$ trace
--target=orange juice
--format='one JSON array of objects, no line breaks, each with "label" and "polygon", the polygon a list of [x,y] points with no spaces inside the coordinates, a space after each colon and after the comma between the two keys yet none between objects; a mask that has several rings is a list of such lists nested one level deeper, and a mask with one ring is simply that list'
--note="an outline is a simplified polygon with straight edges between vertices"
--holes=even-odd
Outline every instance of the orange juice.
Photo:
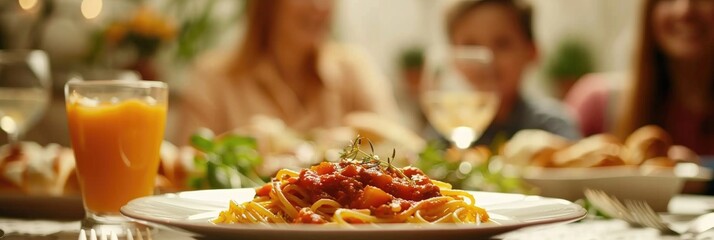
[{"label": "orange juice", "polygon": [[67,110],[69,126],[71,133],[72,146],[75,154],[78,176],[82,191],[85,208],[94,213],[117,213],[122,206],[132,199],[152,194],[159,161],[159,152],[164,132],[167,108],[166,104],[151,105],[139,100],[128,100],[115,104],[101,104],[97,106],[83,106],[77,103],[67,103]]}]

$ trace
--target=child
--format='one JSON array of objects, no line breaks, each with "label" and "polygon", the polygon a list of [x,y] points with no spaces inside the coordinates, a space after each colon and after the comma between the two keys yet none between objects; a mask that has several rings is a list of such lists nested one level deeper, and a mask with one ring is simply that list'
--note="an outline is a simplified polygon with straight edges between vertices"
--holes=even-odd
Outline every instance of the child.
[{"label": "child", "polygon": [[461,2],[452,9],[447,17],[447,32],[450,45],[477,45],[489,48],[493,53],[493,65],[499,87],[501,100],[499,110],[491,125],[478,140],[476,144],[490,144],[498,134],[508,139],[521,129],[542,129],[572,139],[580,138],[579,133],[573,122],[567,119],[562,107],[556,103],[547,102],[543,100],[527,99],[519,92],[522,76],[527,67],[537,60],[538,51],[535,45],[531,25],[531,15],[528,7],[515,0],[478,0]]}]

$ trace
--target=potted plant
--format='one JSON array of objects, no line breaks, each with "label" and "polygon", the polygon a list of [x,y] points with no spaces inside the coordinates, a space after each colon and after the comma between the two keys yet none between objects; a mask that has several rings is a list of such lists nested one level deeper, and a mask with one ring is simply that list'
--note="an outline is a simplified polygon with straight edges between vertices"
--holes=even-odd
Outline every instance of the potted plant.
[{"label": "potted plant", "polygon": [[545,68],[546,75],[553,81],[556,88],[558,97],[563,98],[578,79],[586,74],[594,71],[594,63],[592,55],[589,48],[581,41],[575,38],[567,38],[561,42],[546,63]]},{"label": "potted plant", "polygon": [[411,97],[415,99],[418,98],[420,81],[421,81],[423,68],[424,64],[424,51],[422,47],[418,46],[415,46],[404,49],[400,55],[399,62],[401,71],[406,84],[407,90]]}]

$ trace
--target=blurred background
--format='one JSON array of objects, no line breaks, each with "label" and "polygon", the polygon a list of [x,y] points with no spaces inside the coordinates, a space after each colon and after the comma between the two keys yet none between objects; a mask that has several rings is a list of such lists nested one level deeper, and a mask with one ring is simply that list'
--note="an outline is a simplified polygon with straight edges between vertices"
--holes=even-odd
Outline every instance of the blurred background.
[{"label": "blurred background", "polygon": [[[54,142],[69,147],[69,140],[64,107],[63,84],[72,78],[95,79],[112,79],[138,76],[143,79],[168,82],[171,90],[171,100],[166,139],[175,139],[177,120],[182,102],[178,99],[190,97],[184,94],[192,66],[201,54],[209,50],[234,47],[243,36],[245,17],[245,0],[214,0],[198,1],[176,0],[8,0],[0,2],[0,49],[40,49],[47,52],[51,65],[52,93],[51,104],[37,124],[30,128],[21,140],[38,142],[43,145]],[[539,52],[540,62],[530,68],[520,89],[525,93],[560,99],[573,82],[587,72],[617,72],[631,68],[631,55],[643,1],[595,0],[530,0],[533,10],[533,27]],[[361,48],[391,83],[402,113],[406,115],[413,104],[408,96],[406,84],[411,72],[420,71],[425,50],[432,45],[445,42],[444,11],[454,1],[410,0],[336,0],[330,34],[332,38]],[[0,145],[7,142],[6,137],[0,135]]]}]

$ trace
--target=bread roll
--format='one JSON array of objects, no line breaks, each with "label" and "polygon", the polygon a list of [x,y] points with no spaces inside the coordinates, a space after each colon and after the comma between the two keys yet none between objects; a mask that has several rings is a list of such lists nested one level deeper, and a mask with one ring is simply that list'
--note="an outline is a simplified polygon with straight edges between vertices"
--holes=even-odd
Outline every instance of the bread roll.
[{"label": "bread roll", "polygon": [[569,141],[564,138],[546,131],[534,129],[528,129],[517,132],[506,144],[503,148],[502,151],[503,158],[506,163],[517,165],[530,165],[549,166],[551,165],[550,160],[555,151],[562,149],[570,145]]},{"label": "bread roll", "polygon": [[690,162],[698,164],[701,164],[701,160],[699,156],[695,152],[688,148],[684,146],[680,145],[671,145],[667,152],[667,156],[671,159],[675,161]]},{"label": "bread roll", "polygon": [[581,140],[566,148],[556,152],[553,155],[553,165],[559,167],[590,167],[607,165],[611,165],[617,162],[625,163],[621,157],[619,157],[622,150],[622,146],[619,140],[611,134],[597,134]]},{"label": "bread roll", "polygon": [[197,152],[193,147],[186,146],[179,148],[172,144],[167,142],[163,142],[161,150],[159,171],[157,177],[156,185],[161,192],[175,192],[185,190],[188,188],[187,184],[190,171],[194,170],[193,163],[193,158]]},{"label": "bread roll", "polygon": [[546,148],[536,152],[532,155],[531,160],[529,165],[533,166],[546,167],[555,167],[552,160],[553,159],[553,155],[557,152],[557,150],[552,148]]},{"label": "bread roll", "polygon": [[679,161],[687,161],[699,164],[700,160],[696,153],[683,146],[673,145],[671,137],[660,127],[653,125],[649,125],[638,129],[629,136],[624,143],[614,136],[609,134],[597,134],[580,140],[570,145],[566,140],[544,131],[538,130],[523,130],[517,133],[506,145],[502,154],[507,162],[518,164],[528,164],[532,166],[551,167],[593,167],[627,165],[640,165],[664,167],[672,167]]},{"label": "bread roll", "polygon": [[619,166],[626,165],[626,164],[623,159],[622,160],[619,156],[607,155],[599,155],[600,159],[599,160],[598,159],[596,164],[592,165],[592,167],[602,167],[615,166]]},{"label": "bread roll", "polygon": [[630,164],[641,164],[644,160],[659,157],[666,157],[669,149],[672,144],[672,140],[669,134],[659,127],[654,125],[650,125],[639,128],[626,139],[625,144],[626,145],[628,154],[625,158]]},{"label": "bread roll", "polygon": [[18,194],[24,192],[22,188],[22,172],[24,172],[26,168],[26,162],[21,160],[21,151],[19,147],[12,147],[9,145],[5,145],[0,148],[0,193]]},{"label": "bread roll", "polygon": [[41,195],[56,196],[65,195],[69,193],[78,194],[79,192],[75,174],[75,161],[71,150],[56,144],[50,144],[44,147],[32,142],[24,142],[14,147],[4,146],[0,149],[0,173],[2,173],[2,177],[0,177],[0,192],[13,192],[31,195]]},{"label": "bread roll", "polygon": [[654,157],[656,158],[651,158],[644,161],[641,165],[642,166],[646,166],[665,167],[674,167],[676,164],[678,162],[668,157]]},{"label": "bread roll", "polygon": [[[0,193],[7,194],[42,195],[48,196],[75,195],[81,194],[76,172],[75,158],[71,149],[55,144],[50,144],[44,147],[32,142],[24,142],[13,148],[8,145],[0,146]],[[161,159],[157,184],[162,192],[172,192],[185,190],[188,176],[193,167],[193,157],[196,151],[190,147],[177,148],[169,143],[162,144]]]}]

